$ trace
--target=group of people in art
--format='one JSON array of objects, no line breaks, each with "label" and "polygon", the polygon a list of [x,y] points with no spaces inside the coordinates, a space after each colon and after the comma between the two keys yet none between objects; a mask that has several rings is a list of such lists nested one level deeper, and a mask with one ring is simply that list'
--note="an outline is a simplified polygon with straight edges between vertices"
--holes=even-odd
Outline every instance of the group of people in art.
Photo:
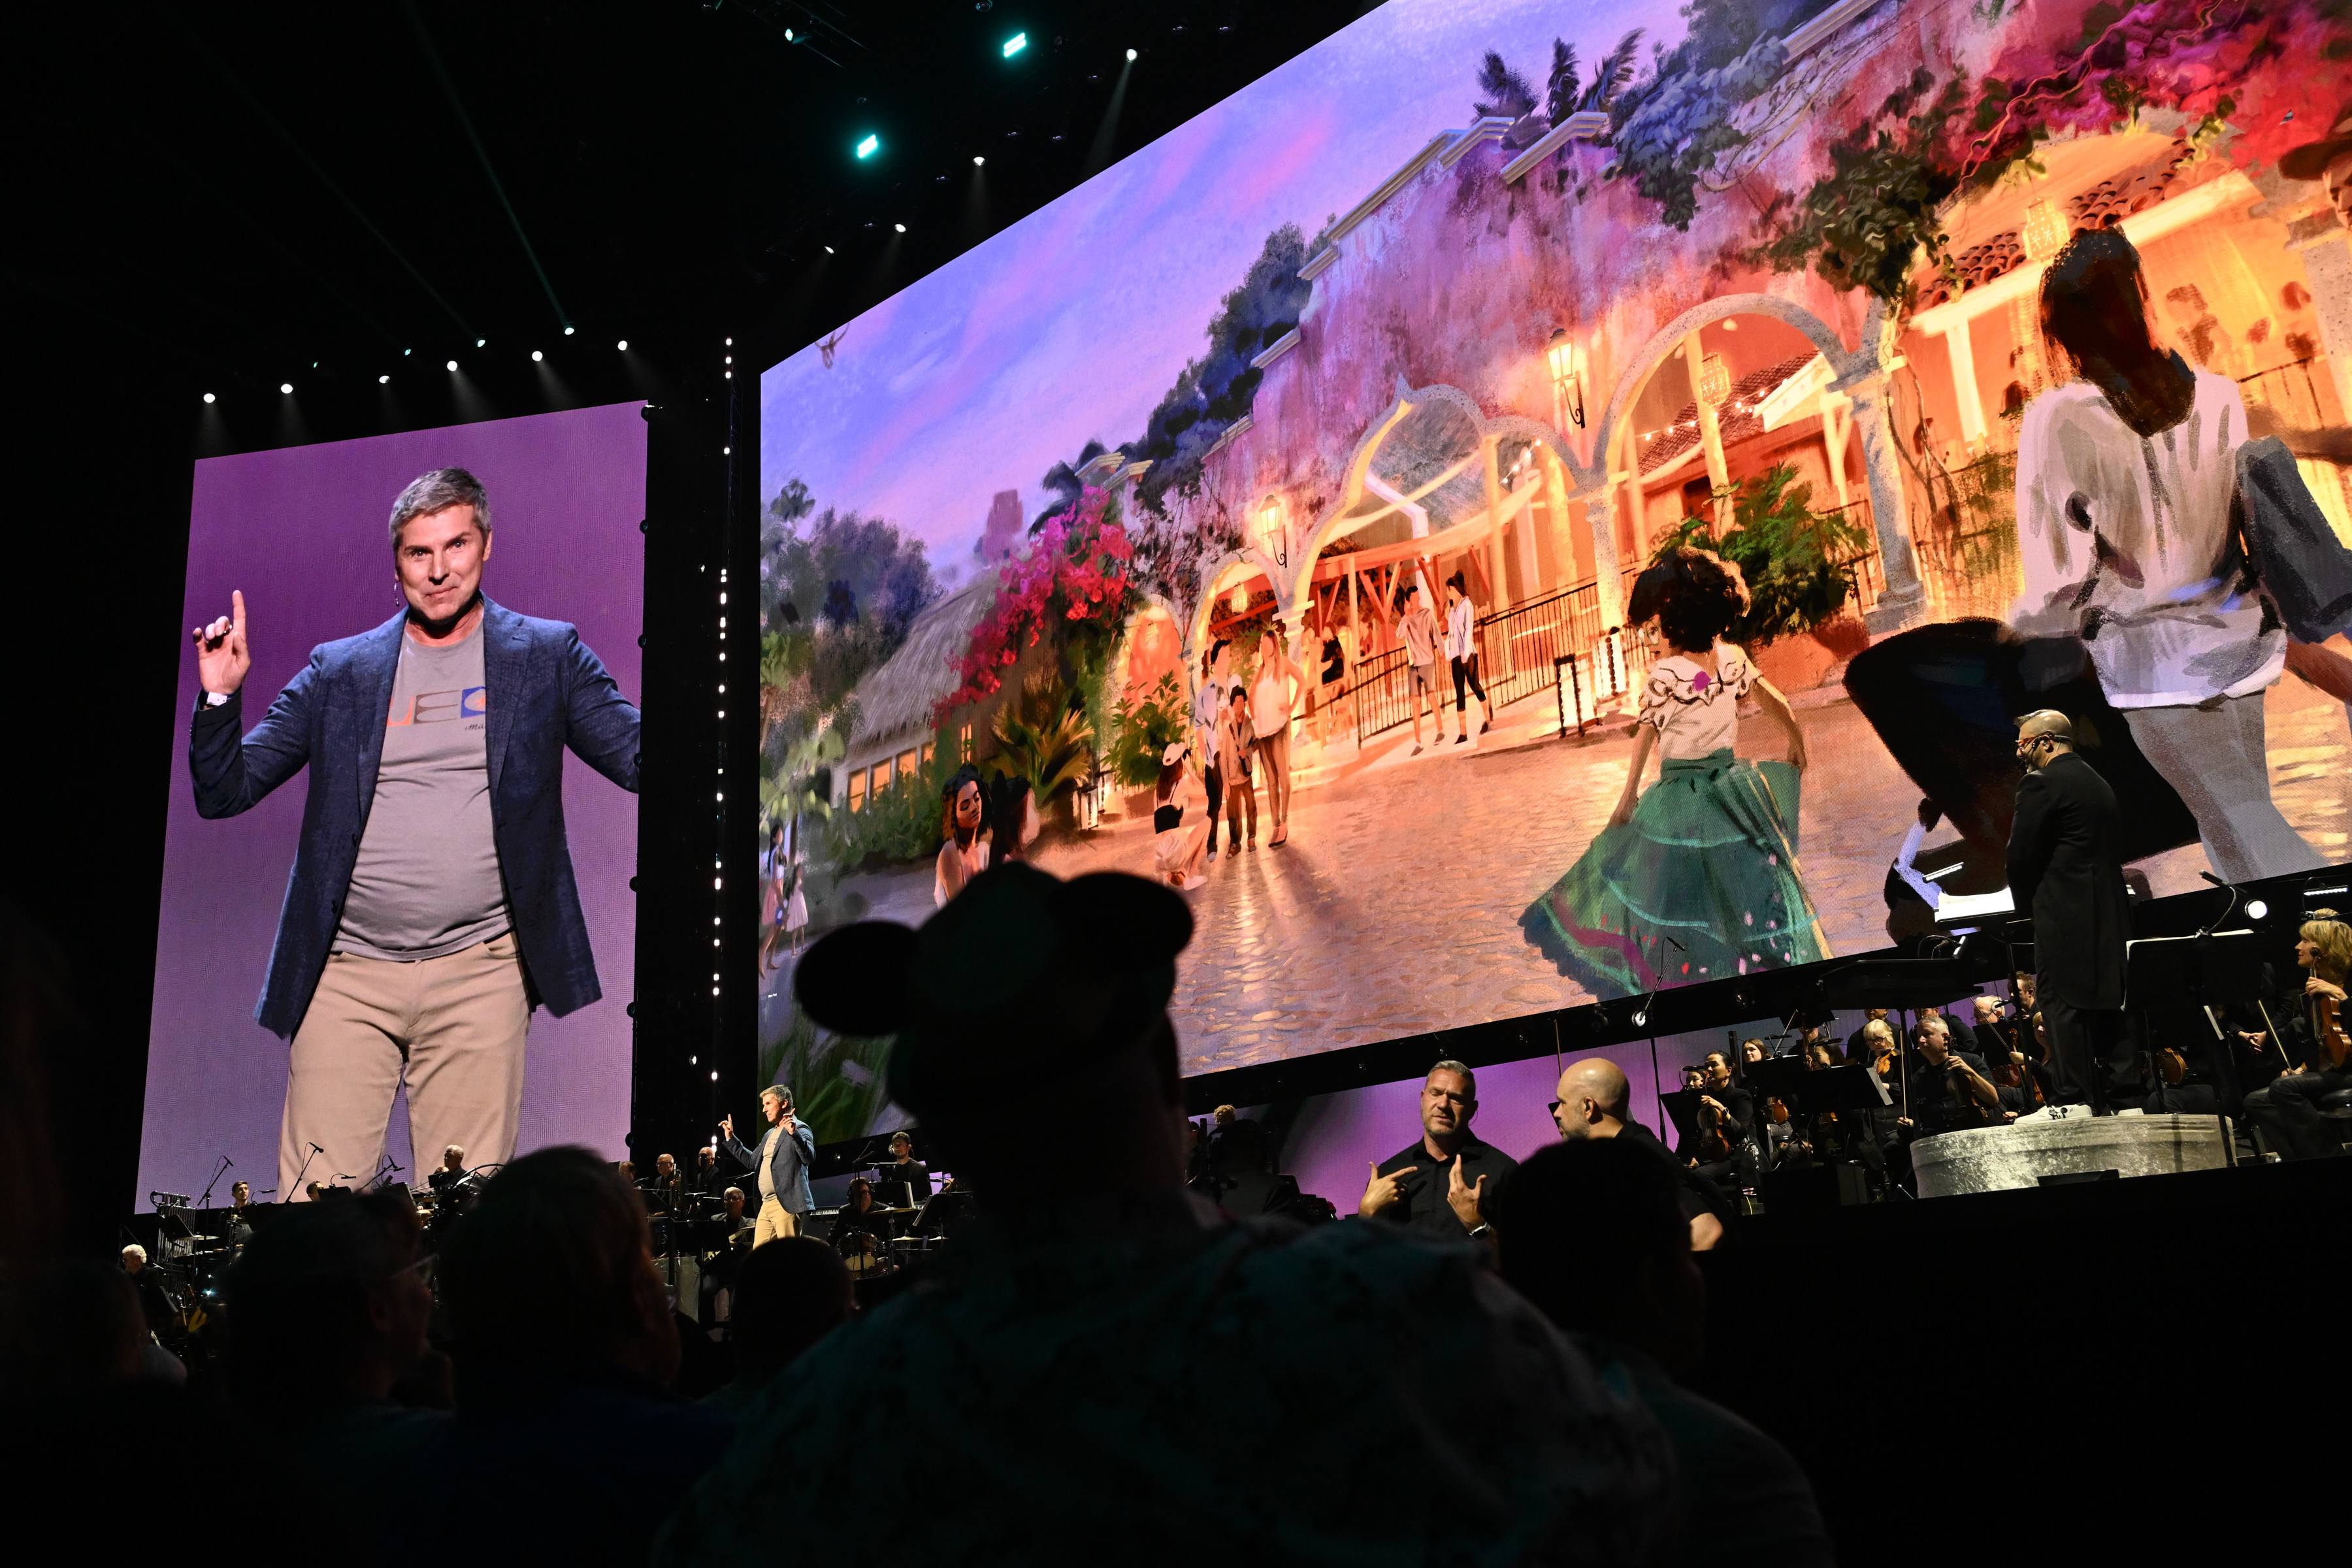
[{"label": "group of people in art", "polygon": [[[2286,669],[2352,701],[2352,660],[2293,634],[2241,542],[2242,468],[2256,458],[2237,384],[2190,365],[2155,338],[2139,256],[2120,230],[2080,232],[2045,271],[2039,312],[2054,361],[2072,373],[2025,408],[2017,470],[2017,517],[2024,584],[2009,622],[2021,636],[2076,637],[2137,746],[2189,810],[2210,866],[2229,881],[2291,873],[2323,863],[2271,798],[2263,695]],[[1622,995],[1831,956],[1801,864],[1799,822],[1806,735],[1789,702],[1729,633],[1749,606],[1741,568],[1703,548],[1681,544],[1663,553],[1635,582],[1627,624],[1655,628],[1661,647],[1637,693],[1632,761],[1616,806],[1575,864],[1518,917],[1526,939],[1595,996]],[[1325,736],[1349,691],[1349,642],[1324,616],[1310,632],[1311,673],[1295,662],[1282,619],[1266,625],[1242,670],[1234,644],[1219,638],[1203,653],[1185,735],[1164,747],[1153,796],[1153,876],[1181,890],[1203,887],[1216,859],[1248,854],[1290,841],[1293,728],[1302,715]],[[1477,663],[1475,610],[1460,573],[1445,581],[1442,614],[1416,573],[1385,619],[1404,654],[1415,755],[1423,751],[1423,709],[1444,744],[1445,684],[1454,693],[1457,747],[1493,722]],[[952,785],[939,881],[941,899],[990,860],[977,824],[991,812],[974,780]],[[1739,710],[1749,703],[1786,742],[1785,760],[1748,761],[1735,752]]]}]

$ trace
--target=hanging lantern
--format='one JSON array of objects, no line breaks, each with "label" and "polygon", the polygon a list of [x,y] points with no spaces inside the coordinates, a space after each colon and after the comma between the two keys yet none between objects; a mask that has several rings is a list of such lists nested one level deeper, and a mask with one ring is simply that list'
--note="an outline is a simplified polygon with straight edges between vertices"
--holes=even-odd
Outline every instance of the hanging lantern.
[{"label": "hanging lantern", "polygon": [[1239,615],[1246,611],[1250,600],[1246,584],[1236,584],[1230,595],[1229,602],[1234,614]]},{"label": "hanging lantern", "polygon": [[1257,514],[1257,541],[1262,552],[1275,559],[1278,564],[1286,566],[1286,530],[1284,508],[1278,497],[1267,500]]},{"label": "hanging lantern", "polygon": [[1571,425],[1580,429],[1585,426],[1586,418],[1581,357],[1565,328],[1554,330],[1546,353],[1555,402],[1556,426],[1563,430]]},{"label": "hanging lantern", "polygon": [[2019,234],[2021,247],[2028,261],[2034,264],[2046,263],[2056,256],[2071,237],[2072,226],[2068,218],[2056,204],[2045,197],[2037,197],[2027,205]]},{"label": "hanging lantern", "polygon": [[1707,353],[1703,356],[1700,368],[1698,392],[1700,398],[1710,407],[1719,408],[1731,395],[1731,381],[1727,370],[1718,354]]}]

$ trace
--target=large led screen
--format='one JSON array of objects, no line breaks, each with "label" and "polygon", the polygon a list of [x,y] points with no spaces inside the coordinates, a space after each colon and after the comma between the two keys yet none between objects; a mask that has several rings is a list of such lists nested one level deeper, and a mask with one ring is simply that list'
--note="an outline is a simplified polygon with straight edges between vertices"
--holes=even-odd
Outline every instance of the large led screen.
[{"label": "large led screen", "polygon": [[[828,1138],[886,1124],[877,1043],[826,1039],[794,1014],[788,978],[808,940],[860,916],[920,921],[978,866],[1018,853],[1060,873],[1116,867],[1184,885],[1198,924],[1175,1004],[1187,1070],[1202,1071],[1876,949],[1937,915],[2000,906],[2019,713],[2062,709],[2126,804],[2132,867],[2158,895],[2345,858],[2347,663],[2331,594],[2297,589],[2352,536],[2345,484],[2352,154],[2323,61],[2352,37],[2330,6],[1915,5],[1787,0],[1753,6],[1397,0],[764,373],[762,1047]],[[2234,523],[2241,466],[2258,468],[2273,503]]]},{"label": "large led screen", "polygon": [[[194,1195],[217,1171],[216,1205],[243,1179],[257,1201],[297,1201],[309,1184],[423,1183],[453,1142],[473,1166],[545,1144],[580,1142],[622,1156],[627,1124],[635,930],[635,703],[639,691],[646,450],[640,405],[629,404],[207,459],[195,465],[177,707],[164,733],[172,773],[139,1188]],[[207,715],[197,640],[242,599],[248,667],[231,705]],[[404,524],[401,543],[449,553],[404,565],[387,525],[401,497],[436,506],[459,492],[409,487],[453,468],[473,476],[489,512],[486,542],[466,501]],[[442,644],[422,643],[416,622],[448,622]]]}]

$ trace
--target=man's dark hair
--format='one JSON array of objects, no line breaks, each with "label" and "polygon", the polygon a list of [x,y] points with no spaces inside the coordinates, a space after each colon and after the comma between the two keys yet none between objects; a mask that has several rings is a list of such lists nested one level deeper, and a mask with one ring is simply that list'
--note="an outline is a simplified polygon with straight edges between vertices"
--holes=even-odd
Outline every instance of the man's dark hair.
[{"label": "man's dark hair", "polygon": [[1211,1169],[1219,1175],[1270,1171],[1273,1163],[1273,1141],[1264,1125],[1252,1119],[1239,1118],[1219,1129],[1210,1143],[1208,1157]]},{"label": "man's dark hair", "polygon": [[572,1367],[601,1362],[613,1342],[638,1331],[637,1276],[649,1254],[648,1221],[636,1194],[611,1165],[584,1147],[546,1149],[509,1163],[486,1184],[475,1209],[461,1221],[442,1256],[443,1293],[461,1352],[475,1361],[501,1360],[528,1366]]},{"label": "man's dark hair", "polygon": [[845,1263],[830,1246],[807,1237],[781,1237],[753,1250],[744,1259],[737,1279],[731,1321],[740,1376],[748,1384],[765,1381],[849,1318],[854,1289]]},{"label": "man's dark hair", "polygon": [[382,1189],[347,1201],[295,1205],[257,1229],[226,1279],[226,1324],[233,1389],[240,1405],[252,1411],[279,1411],[304,1406],[345,1385],[367,1353],[370,1300],[415,1256],[419,1229],[413,1201],[404,1189]]},{"label": "man's dark hair", "polygon": [[1679,1203],[1674,1169],[1654,1152],[1624,1139],[1579,1139],[1546,1146],[1522,1163],[1485,1200],[1483,1210],[1496,1234],[1500,1268],[1505,1279],[1565,1330],[1618,1335],[1635,1326],[1622,1322],[1624,1286],[1633,1267],[1646,1258],[1687,1251],[1690,1232]]}]

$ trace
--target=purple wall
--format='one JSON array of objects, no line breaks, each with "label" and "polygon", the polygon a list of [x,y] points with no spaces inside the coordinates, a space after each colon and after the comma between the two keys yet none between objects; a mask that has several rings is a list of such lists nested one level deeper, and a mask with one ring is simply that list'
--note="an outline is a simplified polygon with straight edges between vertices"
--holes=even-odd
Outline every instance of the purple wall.
[{"label": "purple wall", "polygon": [[[453,464],[473,469],[491,495],[495,543],[483,580],[488,595],[519,612],[572,621],[631,699],[639,697],[646,437],[638,405],[629,404],[204,460],[195,465],[184,627],[226,614],[232,588],[245,592],[253,658],[245,707],[257,719],[318,644],[379,625],[399,606],[385,525],[393,499],[419,472]],[[252,1020],[299,829],[308,777],[299,775],[241,817],[207,823],[196,817],[186,773],[186,716],[198,698],[194,658],[184,644],[178,704],[166,735],[171,780],[138,1194],[158,1188],[195,1194],[223,1153],[258,1188],[274,1185],[287,1047]],[[630,1035],[625,1007],[633,993],[636,800],[567,756],[565,798],[571,848],[604,999],[563,1019],[534,1015],[520,1147],[580,1142],[620,1158],[627,1126]],[[404,1114],[395,1114],[387,1152],[414,1172]]]}]

